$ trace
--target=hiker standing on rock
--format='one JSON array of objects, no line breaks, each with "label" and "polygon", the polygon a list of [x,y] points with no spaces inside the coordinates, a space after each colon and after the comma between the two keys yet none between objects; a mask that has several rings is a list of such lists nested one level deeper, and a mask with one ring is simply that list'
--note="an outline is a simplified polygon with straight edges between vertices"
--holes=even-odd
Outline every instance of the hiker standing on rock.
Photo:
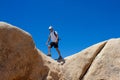
[{"label": "hiker standing on rock", "polygon": [[[58,58],[58,60],[62,59],[62,57],[60,53],[60,50],[58,49],[58,42],[59,42],[58,33],[56,31],[54,31],[53,27],[51,26],[49,28],[50,33],[46,45],[48,45],[48,53],[47,56],[50,56],[51,57],[51,53],[50,52],[52,47],[54,46],[54,47],[58,53],[59,56]],[[50,42],[50,45],[48,45],[49,43]],[[51,42],[50,41],[51,41]]]}]

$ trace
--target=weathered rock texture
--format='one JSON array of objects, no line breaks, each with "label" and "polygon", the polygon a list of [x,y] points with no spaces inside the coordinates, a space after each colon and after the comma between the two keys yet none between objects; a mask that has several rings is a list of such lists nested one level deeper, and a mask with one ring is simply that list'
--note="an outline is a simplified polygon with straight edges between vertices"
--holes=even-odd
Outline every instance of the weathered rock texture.
[{"label": "weathered rock texture", "polygon": [[120,80],[120,39],[111,39],[107,41],[102,42],[92,46],[78,53],[73,55],[66,58],[65,59],[65,63],[62,65],[61,65],[57,62],[43,54],[43,53],[36,48],[31,36],[26,32],[16,27],[6,23],[2,22],[0,22],[0,80]]}]

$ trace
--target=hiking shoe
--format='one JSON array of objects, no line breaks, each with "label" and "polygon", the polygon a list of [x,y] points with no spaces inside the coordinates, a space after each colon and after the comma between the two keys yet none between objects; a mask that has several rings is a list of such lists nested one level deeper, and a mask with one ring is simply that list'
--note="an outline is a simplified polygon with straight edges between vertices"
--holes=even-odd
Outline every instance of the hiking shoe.
[{"label": "hiking shoe", "polygon": [[47,54],[47,56],[51,57],[51,54]]},{"label": "hiking shoe", "polygon": [[58,60],[64,59],[62,57],[62,56],[59,56]]}]

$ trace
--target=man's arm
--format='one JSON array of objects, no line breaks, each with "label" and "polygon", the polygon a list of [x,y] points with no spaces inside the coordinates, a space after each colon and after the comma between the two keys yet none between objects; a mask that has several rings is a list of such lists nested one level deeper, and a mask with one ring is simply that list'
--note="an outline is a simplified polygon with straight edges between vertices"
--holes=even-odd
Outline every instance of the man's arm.
[{"label": "man's arm", "polygon": [[58,43],[58,36],[57,32],[55,32],[56,40],[55,42]]},{"label": "man's arm", "polygon": [[50,37],[51,39],[50,34],[46,43],[47,46],[50,41]]}]

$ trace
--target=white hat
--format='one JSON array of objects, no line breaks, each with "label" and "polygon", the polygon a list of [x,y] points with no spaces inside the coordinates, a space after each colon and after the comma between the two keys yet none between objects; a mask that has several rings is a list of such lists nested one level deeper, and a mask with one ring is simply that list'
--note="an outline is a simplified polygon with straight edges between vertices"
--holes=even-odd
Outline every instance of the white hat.
[{"label": "white hat", "polygon": [[49,26],[49,30],[52,29],[53,29],[52,26]]}]

